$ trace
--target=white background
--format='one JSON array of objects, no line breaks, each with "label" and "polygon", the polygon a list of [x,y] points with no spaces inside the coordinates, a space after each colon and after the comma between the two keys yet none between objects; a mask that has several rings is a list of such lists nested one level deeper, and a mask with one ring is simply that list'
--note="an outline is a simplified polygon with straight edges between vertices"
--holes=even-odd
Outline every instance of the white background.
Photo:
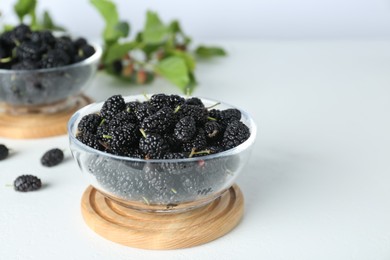
[{"label": "white background", "polygon": [[[196,39],[264,39],[358,39],[365,38],[390,39],[390,0],[242,0],[238,1],[226,0],[165,0],[161,1],[143,0],[115,0],[120,10],[121,18],[130,22],[133,27],[133,33],[143,27],[145,11],[149,9],[157,11],[165,22],[176,18],[181,21],[185,30]],[[39,0],[38,10],[49,9],[56,21],[69,29],[73,33],[83,35],[94,38],[98,37],[103,27],[103,23],[96,11],[91,7],[88,0]],[[14,21],[15,17],[12,11],[12,6],[17,0],[1,0],[0,5],[4,22]]]},{"label": "white background", "polygon": [[[48,260],[57,259],[176,260],[255,259],[288,260],[390,260],[390,254],[390,135],[389,104],[390,88],[390,0],[352,1],[321,0],[225,1],[121,0],[121,16],[132,22],[136,31],[143,25],[145,9],[150,8],[159,12],[164,20],[179,18],[188,32],[196,39],[217,42],[229,51],[229,57],[199,63],[196,72],[200,83],[194,95],[219,99],[243,108],[253,116],[259,130],[251,159],[237,181],[245,195],[245,215],[239,226],[226,236],[203,246],[175,251],[152,251],[129,248],[110,242],[95,234],[85,225],[80,212],[80,198],[87,185],[82,182],[79,170],[68,149],[65,162],[51,170],[40,165],[39,158],[46,150],[55,147],[68,148],[67,136],[30,140],[12,140],[1,137],[0,141],[13,149],[13,154],[6,160],[0,162],[0,242],[0,259],[39,259]],[[104,25],[95,10],[88,6],[88,1],[66,1],[40,0],[40,9],[50,8],[54,17],[74,33],[93,38],[98,37]],[[179,91],[160,79],[150,86],[126,87],[100,73],[93,81],[86,94],[96,100],[102,100],[113,94],[129,95],[142,93]],[[46,183],[46,188],[34,193],[22,194],[5,187],[21,174],[35,174]],[[14,1],[0,0],[4,22],[14,17],[9,11]]]}]

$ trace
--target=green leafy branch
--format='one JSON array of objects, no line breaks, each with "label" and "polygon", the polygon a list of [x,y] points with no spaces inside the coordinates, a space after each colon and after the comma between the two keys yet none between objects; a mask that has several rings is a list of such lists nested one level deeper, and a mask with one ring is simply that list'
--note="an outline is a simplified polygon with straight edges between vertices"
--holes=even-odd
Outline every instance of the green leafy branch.
[{"label": "green leafy branch", "polygon": [[183,93],[191,94],[197,84],[194,72],[196,65],[195,56],[206,58],[217,56],[225,56],[226,52],[222,48],[216,47],[200,46],[196,48],[194,52],[187,51],[191,42],[191,38],[185,34],[180,25],[179,21],[175,20],[167,24],[163,23],[157,13],[150,11],[146,12],[146,19],[143,30],[137,33],[133,40],[127,40],[130,30],[130,25],[125,21],[120,20],[115,3],[110,0],[89,0],[92,4],[102,16],[105,22],[105,27],[103,31],[104,49],[102,60],[102,67],[110,74],[132,83],[142,84],[151,82],[156,74],[165,78],[173,84],[180,88]]},{"label": "green leafy branch", "polygon": [[[100,67],[106,71],[106,72],[127,82],[137,84],[145,84],[153,81],[156,75],[166,78],[170,82],[180,88],[183,93],[191,94],[197,84],[195,75],[196,61],[196,57],[209,58],[217,56],[225,56],[226,52],[220,47],[207,46],[201,45],[190,52],[189,48],[192,40],[182,29],[179,21],[175,20],[165,24],[160,18],[156,12],[148,11],[146,14],[146,18],[143,30],[135,34],[134,39],[128,39],[130,32],[130,24],[120,19],[115,3],[110,0],[90,0],[91,5],[98,11],[104,20],[105,26],[102,33],[102,37],[104,42],[104,49]],[[46,10],[40,18],[36,11],[38,0],[17,0],[14,9],[20,23],[28,23],[33,30],[64,30],[64,28],[55,24],[52,18]]]}]

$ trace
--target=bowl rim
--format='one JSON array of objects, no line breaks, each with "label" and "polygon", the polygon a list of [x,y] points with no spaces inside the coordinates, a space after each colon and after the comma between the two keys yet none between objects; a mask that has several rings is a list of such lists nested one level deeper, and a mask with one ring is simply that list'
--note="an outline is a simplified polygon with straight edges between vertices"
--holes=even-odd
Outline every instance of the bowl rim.
[{"label": "bowl rim", "polygon": [[[209,155],[205,155],[200,157],[196,157],[180,159],[145,159],[135,158],[124,156],[120,156],[97,150],[80,142],[72,131],[72,129],[78,118],[84,113],[81,112],[86,111],[92,107],[101,107],[105,101],[97,102],[92,103],[76,111],[70,118],[67,125],[67,130],[70,142],[75,144],[82,149],[87,151],[93,153],[109,158],[130,162],[159,163],[165,162],[163,163],[193,162],[201,160],[209,160],[226,157],[233,155],[238,154],[252,146],[254,144],[257,134],[257,127],[252,117],[244,110],[238,107],[225,102],[219,101],[212,99],[199,96],[195,96],[203,101],[218,103],[218,102],[222,105],[228,106],[230,108],[235,108],[241,111],[243,117],[247,120],[246,124],[250,131],[250,135],[248,139],[239,145],[235,147],[222,152],[217,153]],[[127,96],[123,96],[126,102],[130,101],[127,99],[134,98],[131,100],[136,100],[135,97],[140,97],[151,96],[155,94],[150,94],[135,95]],[[179,96],[187,98],[196,97],[194,96],[185,96],[179,94]],[[98,110],[94,112],[98,112]],[[82,115],[84,116],[88,114]]]},{"label": "bowl rim", "polygon": [[88,44],[92,46],[95,50],[95,53],[91,56],[79,62],[63,66],[51,68],[44,68],[29,70],[20,70],[4,69],[0,69],[0,74],[17,74],[38,73],[43,73],[48,72],[59,71],[69,69],[86,65],[90,65],[97,61],[99,61],[102,56],[103,51],[101,45],[94,42],[89,42]]}]

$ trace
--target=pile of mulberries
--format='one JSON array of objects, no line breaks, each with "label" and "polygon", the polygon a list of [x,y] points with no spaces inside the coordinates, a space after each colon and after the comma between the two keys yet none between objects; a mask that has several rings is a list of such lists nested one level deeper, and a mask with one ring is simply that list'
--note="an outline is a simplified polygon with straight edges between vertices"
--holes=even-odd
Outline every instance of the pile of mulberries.
[{"label": "pile of mulberries", "polygon": [[[235,147],[239,145],[249,138],[250,130],[241,120],[241,111],[232,108],[224,110],[210,109],[206,107],[200,99],[194,97],[186,99],[177,95],[155,94],[146,101],[142,102],[138,101],[125,102],[122,96],[116,95],[107,99],[99,112],[86,115],[79,121],[76,137],[81,142],[97,150],[116,155],[144,160],[118,160],[105,157],[97,153],[87,153],[76,157],[82,157],[84,168],[96,179],[96,185],[111,194],[127,200],[139,201],[147,204],[164,205],[168,208],[186,201],[191,201],[214,194],[233,181],[236,173],[241,164],[241,154],[231,154],[210,159],[203,156],[219,153]],[[196,160],[174,161],[176,159],[192,158],[196,156]],[[148,159],[158,159],[152,161]]]},{"label": "pile of mulberries", "polygon": [[142,102],[134,101],[126,103],[122,95],[114,95],[105,101],[99,113],[86,115],[81,120],[78,125],[77,139],[90,147],[116,155],[146,159],[186,158],[203,156],[220,152],[236,147],[249,138],[250,134],[249,128],[241,121],[241,112],[237,109],[232,108],[224,110],[212,109],[208,110],[200,99],[196,98],[186,99],[177,95],[155,94],[147,101]]},{"label": "pile of mulberries", "polygon": [[0,35],[0,69],[23,70],[28,70],[59,67],[75,63],[83,60],[91,56],[95,53],[95,49],[83,38],[79,38],[74,40],[67,36],[56,37],[49,31],[33,31],[28,25],[20,24],[10,31],[6,31]]}]

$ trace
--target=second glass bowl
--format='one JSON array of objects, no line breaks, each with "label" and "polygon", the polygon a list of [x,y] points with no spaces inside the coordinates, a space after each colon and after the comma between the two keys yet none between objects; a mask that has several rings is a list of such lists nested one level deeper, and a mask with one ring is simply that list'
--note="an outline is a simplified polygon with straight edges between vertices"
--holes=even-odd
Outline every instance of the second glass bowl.
[{"label": "second glass bowl", "polygon": [[97,71],[100,58],[102,54],[102,48],[98,45],[92,44],[95,50],[94,54],[88,58],[80,62],[65,66],[45,69],[25,70],[16,70],[0,69],[0,112],[14,114],[20,114],[32,112],[37,113],[57,112],[71,105],[72,98],[82,92]]}]

